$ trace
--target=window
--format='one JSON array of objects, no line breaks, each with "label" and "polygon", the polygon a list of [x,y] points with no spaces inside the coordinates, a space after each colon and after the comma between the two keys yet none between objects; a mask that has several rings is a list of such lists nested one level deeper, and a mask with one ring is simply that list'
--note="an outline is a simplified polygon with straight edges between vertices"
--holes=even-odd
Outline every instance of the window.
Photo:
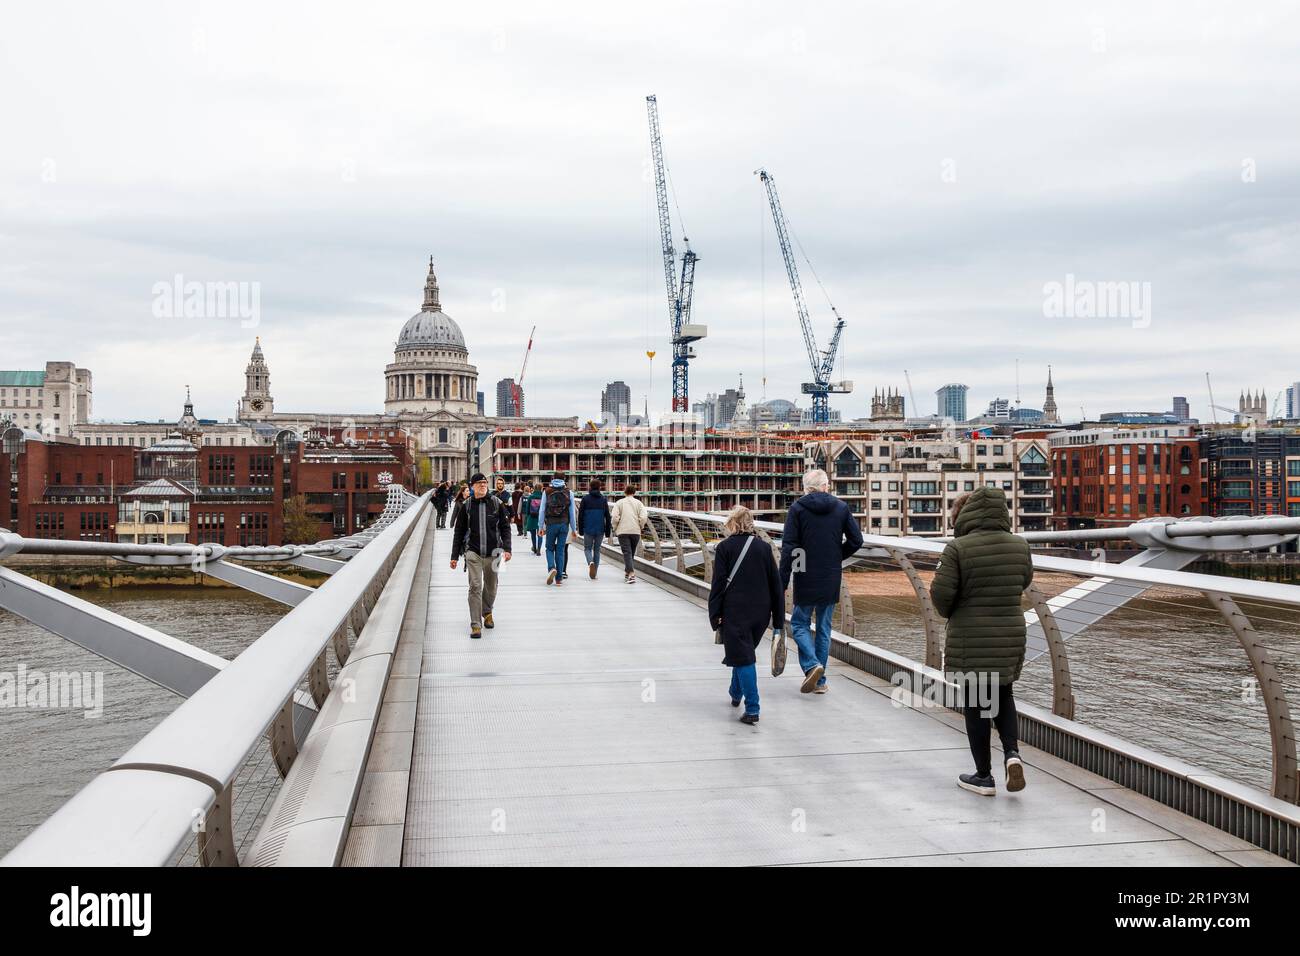
[{"label": "window", "polygon": [[973,491],[975,486],[973,481],[964,481],[964,491],[968,492]]},{"label": "window", "polygon": [[229,486],[235,484],[235,470],[234,455],[209,454],[207,458],[208,480],[208,486]]}]

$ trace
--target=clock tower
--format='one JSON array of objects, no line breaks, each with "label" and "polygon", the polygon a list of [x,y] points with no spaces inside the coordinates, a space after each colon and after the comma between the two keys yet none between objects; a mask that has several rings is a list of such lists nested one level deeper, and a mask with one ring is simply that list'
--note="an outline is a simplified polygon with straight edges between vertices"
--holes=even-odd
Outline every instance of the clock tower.
[{"label": "clock tower", "polygon": [[240,403],[239,414],[240,420],[260,420],[269,418],[273,411],[273,401],[269,387],[269,371],[260,344],[260,337],[258,337],[245,372],[246,380],[245,390]]}]

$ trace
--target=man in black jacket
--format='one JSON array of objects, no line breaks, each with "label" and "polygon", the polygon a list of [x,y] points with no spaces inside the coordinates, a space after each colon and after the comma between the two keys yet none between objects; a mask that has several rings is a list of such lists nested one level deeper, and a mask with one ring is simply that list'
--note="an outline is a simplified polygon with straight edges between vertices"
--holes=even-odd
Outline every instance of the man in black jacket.
[{"label": "man in black jacket", "polygon": [[450,567],[454,570],[462,553],[465,557],[469,579],[468,601],[471,619],[471,638],[481,638],[481,627],[494,628],[492,610],[497,590],[499,558],[509,561],[511,557],[511,541],[508,509],[499,498],[488,493],[488,481],[482,473],[471,476],[472,495],[458,511],[453,530],[453,540]]},{"label": "man in black jacket", "polygon": [[842,562],[864,544],[861,530],[848,505],[829,493],[829,479],[824,470],[814,469],[805,474],[803,480],[805,494],[790,507],[784,527],[780,568],[782,588],[788,587],[793,576],[794,588],[791,632],[798,646],[800,666],[806,675],[801,687],[801,693],[825,693],[827,689],[825,674],[831,641],[831,617],[840,597]]}]

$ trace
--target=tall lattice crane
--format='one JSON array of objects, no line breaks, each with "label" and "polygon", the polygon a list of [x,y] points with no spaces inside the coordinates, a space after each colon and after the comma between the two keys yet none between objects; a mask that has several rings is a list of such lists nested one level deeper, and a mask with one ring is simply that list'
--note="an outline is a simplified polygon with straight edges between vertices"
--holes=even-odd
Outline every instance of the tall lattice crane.
[{"label": "tall lattice crane", "polygon": [[671,341],[673,348],[672,375],[672,407],[674,412],[689,412],[688,361],[697,355],[690,343],[706,337],[706,326],[689,322],[697,257],[690,247],[688,238],[683,234],[685,249],[682,258],[680,285],[677,278],[675,255],[669,209],[667,177],[663,154],[656,97],[650,94],[646,98],[647,104],[664,268],[670,320]]},{"label": "tall lattice crane", "polygon": [[834,369],[841,335],[845,322],[831,303],[830,307],[836,321],[829,347],[824,351],[818,351],[789,234],[789,226],[782,208],[773,178],[764,168],[756,171],[765,188],[787,272],[795,307],[801,326],[814,381],[802,385],[802,393],[812,395],[813,423],[829,423],[829,393],[849,393],[852,389],[852,381],[831,382],[830,377]]}]

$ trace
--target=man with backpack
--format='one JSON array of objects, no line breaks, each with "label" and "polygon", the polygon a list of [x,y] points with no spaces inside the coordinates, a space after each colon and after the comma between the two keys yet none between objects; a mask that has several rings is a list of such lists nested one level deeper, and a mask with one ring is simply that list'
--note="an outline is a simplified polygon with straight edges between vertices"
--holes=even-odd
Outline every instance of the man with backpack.
[{"label": "man with backpack", "polygon": [[492,612],[498,583],[498,555],[508,562],[511,558],[511,541],[509,511],[499,498],[488,493],[488,482],[483,474],[477,473],[471,477],[472,494],[457,511],[453,527],[453,540],[450,567],[455,571],[460,557],[464,553],[469,580],[468,602],[471,620],[471,638],[481,638],[482,627],[494,628]]},{"label": "man with backpack", "polygon": [[567,574],[567,540],[570,534],[575,534],[578,526],[575,502],[561,475],[556,474],[541,497],[540,509],[545,529],[545,542],[548,570],[547,585],[554,583],[558,588]]}]

